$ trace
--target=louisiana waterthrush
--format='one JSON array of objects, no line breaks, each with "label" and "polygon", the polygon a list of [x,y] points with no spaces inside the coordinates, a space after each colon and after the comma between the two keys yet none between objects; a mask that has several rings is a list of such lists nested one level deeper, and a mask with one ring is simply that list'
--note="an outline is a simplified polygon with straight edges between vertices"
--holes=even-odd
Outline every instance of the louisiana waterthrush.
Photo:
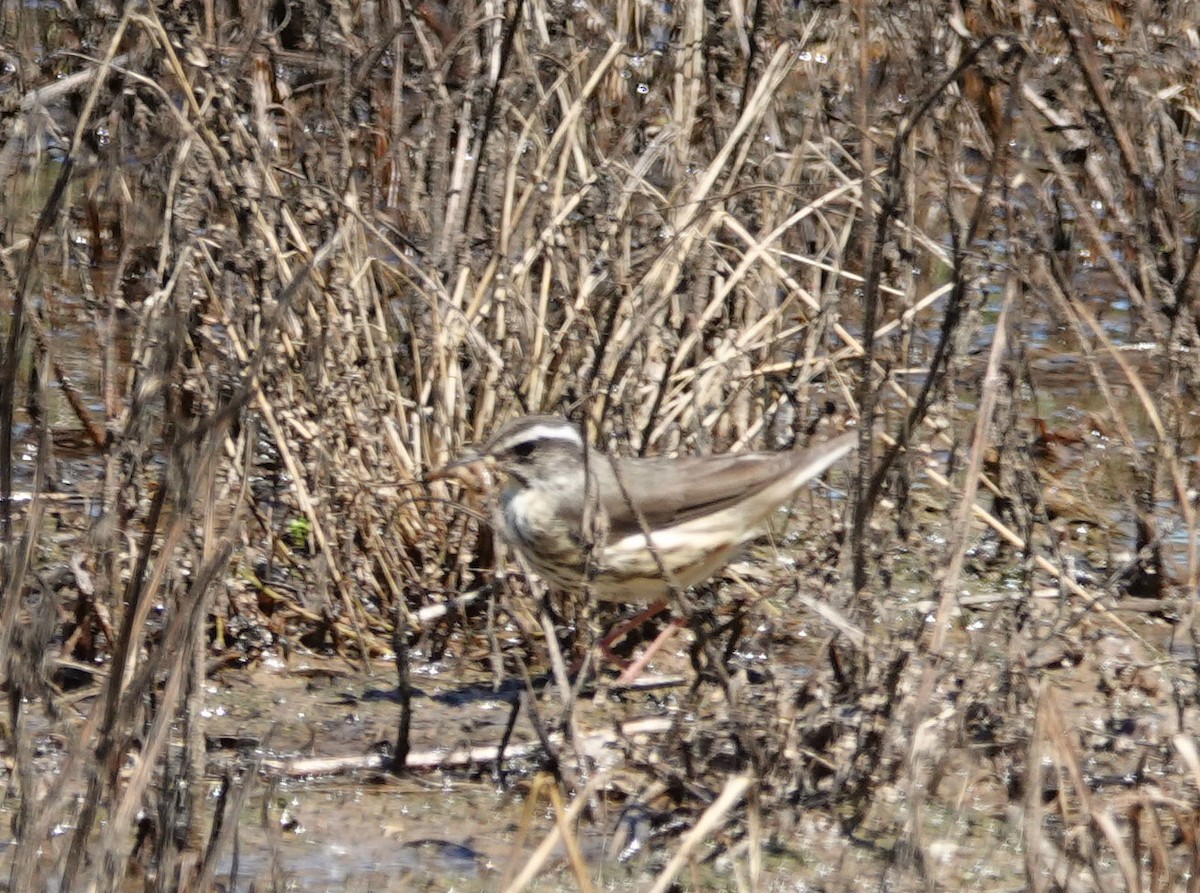
[{"label": "louisiana waterthrush", "polygon": [[587,446],[577,427],[561,417],[538,415],[519,418],[503,426],[477,453],[435,472],[435,479],[480,462],[503,476],[495,527],[533,570],[551,584],[569,591],[585,590],[598,599],[626,603],[656,603],[711,576],[733,558],[741,546],[760,532],[765,520],[802,486],[855,448],[858,434],[852,432],[803,450],[673,458],[615,459]]}]

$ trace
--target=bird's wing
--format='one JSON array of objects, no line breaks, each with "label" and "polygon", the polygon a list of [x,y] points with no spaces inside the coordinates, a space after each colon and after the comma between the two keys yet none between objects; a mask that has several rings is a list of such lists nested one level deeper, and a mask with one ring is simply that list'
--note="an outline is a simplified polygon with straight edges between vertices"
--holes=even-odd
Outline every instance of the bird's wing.
[{"label": "bird's wing", "polygon": [[780,503],[795,489],[821,472],[853,447],[858,435],[849,434],[807,450],[668,459],[622,460],[599,464],[597,474],[611,477],[608,486],[602,485],[599,490],[606,496],[603,508],[608,519],[610,535],[616,537],[640,531],[643,520],[651,529],[722,510],[775,484],[782,484]]}]

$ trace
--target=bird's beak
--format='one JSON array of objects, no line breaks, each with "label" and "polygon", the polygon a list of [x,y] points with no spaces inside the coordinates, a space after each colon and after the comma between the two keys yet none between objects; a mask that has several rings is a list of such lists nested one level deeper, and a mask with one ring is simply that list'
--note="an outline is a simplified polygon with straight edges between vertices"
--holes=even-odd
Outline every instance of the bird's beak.
[{"label": "bird's beak", "polygon": [[493,470],[496,464],[493,456],[486,455],[473,455],[445,465],[429,473],[426,477],[426,483],[444,480],[457,480],[473,490],[484,491],[491,489],[493,481]]}]

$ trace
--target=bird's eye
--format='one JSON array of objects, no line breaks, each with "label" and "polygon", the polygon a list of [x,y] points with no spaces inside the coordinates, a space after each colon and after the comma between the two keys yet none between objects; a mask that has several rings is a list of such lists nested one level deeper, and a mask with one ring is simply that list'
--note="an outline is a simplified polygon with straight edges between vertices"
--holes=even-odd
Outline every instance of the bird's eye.
[{"label": "bird's eye", "polygon": [[512,454],[518,458],[527,458],[532,454],[535,448],[535,442],[531,440],[516,443],[512,448]]}]

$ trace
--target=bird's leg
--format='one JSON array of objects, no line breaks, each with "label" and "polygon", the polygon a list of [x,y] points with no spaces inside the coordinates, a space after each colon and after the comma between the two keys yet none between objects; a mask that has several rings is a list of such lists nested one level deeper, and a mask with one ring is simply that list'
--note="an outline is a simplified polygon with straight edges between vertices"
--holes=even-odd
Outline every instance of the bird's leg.
[{"label": "bird's leg", "polygon": [[612,660],[620,661],[619,656],[613,653],[612,646],[637,627],[664,612],[668,606],[666,601],[660,600],[625,621],[618,624],[598,642],[598,647],[605,656]]},{"label": "bird's leg", "polygon": [[686,625],[686,621],[678,617],[672,617],[666,626],[656,638],[637,659],[628,665],[617,680],[618,684],[630,684],[636,680],[652,658],[675,632]]},{"label": "bird's leg", "polygon": [[[612,646],[635,628],[666,611],[668,606],[666,601],[660,600],[612,629],[597,645],[606,658],[621,663],[621,658],[613,653]],[[684,625],[685,621],[673,617],[669,623],[638,659],[627,665],[618,679],[618,683],[626,684],[636,680],[651,659],[659,651],[674,632]]]}]

